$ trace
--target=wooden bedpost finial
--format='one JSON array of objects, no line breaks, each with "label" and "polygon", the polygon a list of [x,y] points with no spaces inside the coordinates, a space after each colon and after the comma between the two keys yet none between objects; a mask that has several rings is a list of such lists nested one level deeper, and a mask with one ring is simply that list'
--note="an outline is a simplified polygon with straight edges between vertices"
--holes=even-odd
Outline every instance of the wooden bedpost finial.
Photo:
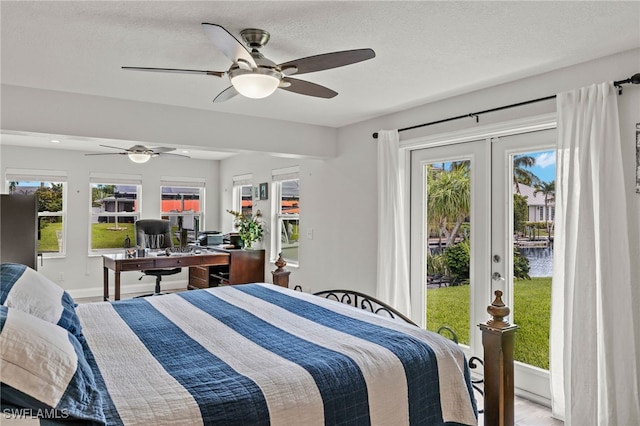
[{"label": "wooden bedpost finial", "polygon": [[272,271],[273,283],[280,286],[288,288],[290,271],[285,270],[284,267],[287,263],[282,256],[282,253],[279,253],[279,256],[275,263],[277,267],[276,271]]},{"label": "wooden bedpost finial", "polygon": [[287,263],[282,257],[282,253],[279,253],[279,257],[278,258],[275,262],[275,267],[276,265],[278,269],[282,269],[283,267],[287,265]]},{"label": "wooden bedpost finial", "polygon": [[496,290],[494,293],[496,297],[495,298],[491,305],[487,306],[487,312],[493,317],[488,320],[486,324],[492,328],[501,329],[505,328],[510,327],[510,324],[503,318],[510,314],[510,309],[505,305],[501,298],[503,294],[501,290]]}]

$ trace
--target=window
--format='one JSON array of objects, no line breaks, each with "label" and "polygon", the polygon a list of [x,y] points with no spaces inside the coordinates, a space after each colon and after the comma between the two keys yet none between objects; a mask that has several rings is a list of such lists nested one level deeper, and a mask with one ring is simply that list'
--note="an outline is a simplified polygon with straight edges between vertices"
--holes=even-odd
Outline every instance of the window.
[{"label": "window", "polygon": [[236,176],[233,177],[233,204],[232,210],[240,212],[244,215],[253,216],[253,194],[252,177],[251,173],[246,175]]},{"label": "window", "polygon": [[299,174],[298,167],[293,167],[272,172],[272,177],[273,185],[272,192],[273,226],[274,232],[272,242],[272,261],[276,260],[279,254],[291,265],[299,265],[299,232],[300,228],[299,215],[300,208],[299,197]]},{"label": "window", "polygon": [[170,220],[174,237],[174,245],[179,246],[183,234],[186,238],[186,242],[194,242],[197,237],[199,231],[204,228],[204,179],[176,178],[161,178],[161,210],[162,218]]},{"label": "window", "polygon": [[65,256],[66,247],[65,241],[66,233],[65,229],[66,217],[66,197],[67,179],[66,172],[58,171],[18,170],[7,169],[6,176],[7,193],[12,194],[36,194],[38,206],[38,252],[47,257]]},{"label": "window", "polygon": [[134,224],[140,217],[141,189],[141,177],[137,175],[107,175],[91,174],[90,179],[91,203],[90,208],[90,253],[98,253],[123,248],[126,240],[133,246],[135,242]]}]

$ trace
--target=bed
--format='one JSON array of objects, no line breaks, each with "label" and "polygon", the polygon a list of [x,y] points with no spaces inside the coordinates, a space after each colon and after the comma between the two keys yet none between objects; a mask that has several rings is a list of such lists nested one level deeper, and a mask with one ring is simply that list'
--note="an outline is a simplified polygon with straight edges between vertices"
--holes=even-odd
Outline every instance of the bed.
[{"label": "bed", "polygon": [[[0,350],[2,354],[2,413],[41,425],[77,421],[84,424],[135,425],[139,424],[230,425],[410,425],[477,424],[477,411],[466,360],[461,350],[450,340],[397,319],[386,318],[338,302],[268,284],[245,284],[121,301],[75,305],[68,294],[35,271],[20,265],[2,265]],[[29,303],[21,299],[29,293]]]}]

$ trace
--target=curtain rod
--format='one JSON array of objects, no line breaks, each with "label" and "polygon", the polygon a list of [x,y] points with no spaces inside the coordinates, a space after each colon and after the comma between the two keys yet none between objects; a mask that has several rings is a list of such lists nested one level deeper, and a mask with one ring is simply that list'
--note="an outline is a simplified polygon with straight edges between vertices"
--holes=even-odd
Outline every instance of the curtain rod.
[{"label": "curtain rod", "polygon": [[[451,121],[469,117],[475,118],[477,123],[479,120],[479,115],[511,108],[553,99],[557,97],[555,94],[550,96],[544,97],[508,105],[485,110],[435,121],[398,129],[398,132],[400,132],[433,125]],[[622,94],[622,85],[631,83],[632,84],[640,84],[640,72],[625,80],[615,81],[613,83],[618,90],[618,94]],[[372,135],[375,140],[378,138],[378,132],[376,132]]]}]

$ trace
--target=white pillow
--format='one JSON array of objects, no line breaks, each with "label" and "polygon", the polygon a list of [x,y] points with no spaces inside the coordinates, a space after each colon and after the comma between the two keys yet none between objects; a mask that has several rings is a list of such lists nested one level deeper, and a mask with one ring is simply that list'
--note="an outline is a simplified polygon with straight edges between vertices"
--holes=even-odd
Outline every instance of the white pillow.
[{"label": "white pillow", "polygon": [[55,283],[42,274],[24,265],[12,263],[3,263],[0,267],[0,304],[23,311],[46,321],[59,325],[77,336],[81,336],[81,326],[75,310],[75,303],[69,294]]},{"label": "white pillow", "polygon": [[76,337],[63,328],[21,311],[0,305],[0,375],[2,387],[2,404],[36,411],[54,409],[58,420],[80,419],[105,423],[102,405],[102,397],[96,385],[93,373],[86,360],[81,344]]}]

